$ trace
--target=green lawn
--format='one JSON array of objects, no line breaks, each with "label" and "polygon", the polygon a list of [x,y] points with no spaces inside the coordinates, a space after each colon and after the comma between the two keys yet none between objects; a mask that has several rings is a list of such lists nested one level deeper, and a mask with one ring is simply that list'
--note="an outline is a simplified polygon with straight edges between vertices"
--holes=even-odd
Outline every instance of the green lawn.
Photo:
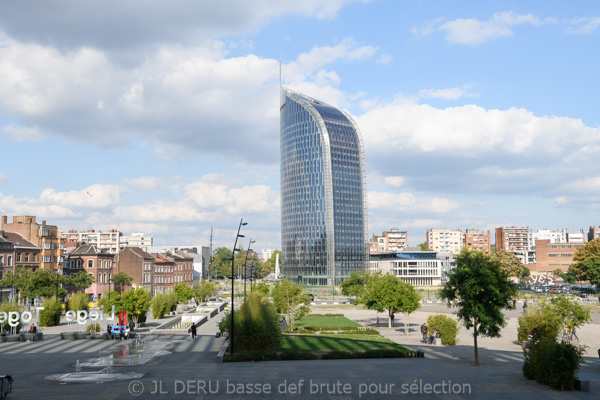
[{"label": "green lawn", "polygon": [[319,328],[329,328],[338,329],[346,327],[359,327],[359,324],[347,318],[339,316],[313,316],[309,315],[295,321],[294,326],[298,328],[305,328],[310,327],[318,329]]},{"label": "green lawn", "polygon": [[378,335],[365,335],[323,334],[303,334],[301,335],[284,335],[280,349],[282,350],[315,351],[327,350],[348,351],[383,350],[407,350],[404,347]]}]

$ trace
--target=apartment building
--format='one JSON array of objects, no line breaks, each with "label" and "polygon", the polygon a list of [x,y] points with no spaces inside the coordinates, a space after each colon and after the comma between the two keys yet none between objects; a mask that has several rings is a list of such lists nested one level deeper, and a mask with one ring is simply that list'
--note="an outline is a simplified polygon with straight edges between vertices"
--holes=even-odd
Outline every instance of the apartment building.
[{"label": "apartment building", "polygon": [[588,242],[591,241],[598,239],[600,239],[600,226],[596,227],[594,226],[590,226],[587,236],[587,240]]},{"label": "apartment building", "polygon": [[121,249],[128,247],[140,247],[143,251],[147,251],[151,247],[153,246],[153,236],[147,236],[142,232],[136,232],[128,236],[122,236],[120,245]]},{"label": "apartment building", "polygon": [[496,228],[495,237],[496,250],[501,249],[514,254],[524,264],[536,264],[536,257],[533,238],[533,234],[529,227],[512,227],[504,227]]},{"label": "apartment building", "polygon": [[142,287],[147,289],[154,293],[153,288],[154,257],[138,247],[126,247],[115,255],[116,267],[117,267],[115,273],[124,272],[133,278],[132,287]]},{"label": "apartment building", "polygon": [[491,254],[491,241],[490,230],[487,230],[487,233],[476,229],[466,229],[464,236],[464,246],[471,251],[481,251],[488,255]]},{"label": "apartment building", "polygon": [[89,293],[93,299],[98,299],[105,293],[114,288],[111,281],[115,265],[114,258],[114,254],[109,253],[107,249],[99,249],[96,245],[92,244],[83,243],[65,255],[65,260],[63,268],[63,275],[71,277],[82,272],[86,273],[93,277],[93,283],[89,288],[85,289],[85,293]]},{"label": "apartment building", "polygon": [[153,282],[154,280],[153,294],[166,293],[172,289],[174,285],[173,280],[173,276],[175,264],[174,260],[165,256],[164,254],[158,253],[152,253],[154,260],[154,271]]},{"label": "apartment building", "polygon": [[2,223],[0,229],[8,233],[18,233],[27,241],[40,248],[39,258],[39,267],[45,269],[57,271],[62,267],[62,248],[61,241],[58,235],[59,230],[57,226],[53,225],[48,225],[45,220],[40,224],[36,223],[36,216],[13,216],[12,223],[8,223],[8,216],[2,216]]},{"label": "apartment building", "polygon": [[66,232],[60,232],[59,237],[65,242],[73,242],[90,244],[94,245],[97,249],[104,250],[111,254],[117,254],[121,247],[121,239],[122,233],[114,228],[106,232],[91,230],[84,231],[70,230]]},{"label": "apartment building", "polygon": [[464,238],[462,230],[458,229],[450,229],[445,228],[441,229],[428,229],[426,233],[426,241],[428,249],[436,252],[451,253],[456,254],[460,252],[464,244]]},{"label": "apartment building", "polygon": [[375,234],[373,236],[369,243],[369,250],[370,254],[374,254],[400,251],[408,246],[408,236],[407,231],[401,231],[393,227],[390,231],[385,231],[379,236]]}]

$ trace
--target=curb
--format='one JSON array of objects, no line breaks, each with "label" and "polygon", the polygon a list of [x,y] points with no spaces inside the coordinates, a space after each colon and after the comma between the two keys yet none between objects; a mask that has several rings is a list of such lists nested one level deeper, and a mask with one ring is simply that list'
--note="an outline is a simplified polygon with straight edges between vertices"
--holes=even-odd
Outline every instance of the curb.
[{"label": "curb", "polygon": [[229,346],[229,342],[230,341],[226,340],[223,345],[217,356],[217,362],[223,363],[224,360],[224,356]]}]

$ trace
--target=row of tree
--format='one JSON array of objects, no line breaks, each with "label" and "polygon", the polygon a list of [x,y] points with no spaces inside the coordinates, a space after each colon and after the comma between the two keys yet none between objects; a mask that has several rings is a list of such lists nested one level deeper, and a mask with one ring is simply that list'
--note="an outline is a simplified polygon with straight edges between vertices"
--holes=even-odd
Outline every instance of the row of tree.
[{"label": "row of tree", "polygon": [[[246,259],[246,253],[240,245],[241,251],[237,252],[234,262],[233,271],[236,276],[244,276],[244,265],[246,270],[245,273],[249,280],[251,277],[258,278],[262,278],[270,273],[275,271],[276,258],[278,253],[281,261],[281,251],[277,250],[273,252],[271,257],[264,262],[258,259],[257,253],[250,253]],[[232,250],[225,247],[220,247],[214,250],[211,264],[210,273],[211,277],[226,277],[231,276],[232,270]]]}]

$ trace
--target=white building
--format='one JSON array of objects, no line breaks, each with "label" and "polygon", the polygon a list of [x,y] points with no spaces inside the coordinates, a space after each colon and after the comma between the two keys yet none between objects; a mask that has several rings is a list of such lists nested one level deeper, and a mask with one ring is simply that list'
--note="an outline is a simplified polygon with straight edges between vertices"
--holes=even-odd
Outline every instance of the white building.
[{"label": "white building", "polygon": [[66,232],[60,232],[59,237],[67,242],[75,242],[80,243],[84,242],[87,244],[94,245],[97,249],[106,250],[111,254],[116,254],[122,247],[122,233],[114,228],[106,232],[91,230],[78,232],[77,230],[70,230]]},{"label": "white building", "polygon": [[139,247],[146,251],[153,246],[153,236],[147,236],[142,232],[136,232],[131,234],[131,236],[121,236],[121,248],[130,247]]},{"label": "white building", "polygon": [[369,268],[369,272],[375,272],[380,271],[384,274],[391,273],[402,280],[415,286],[439,286],[445,283],[444,275],[454,266],[454,258],[451,253],[446,252],[424,251],[408,248],[400,252],[370,255]]},{"label": "white building", "polygon": [[456,254],[459,253],[464,245],[464,238],[462,230],[458,229],[449,229],[446,228],[442,229],[431,229],[427,230],[427,248],[436,252],[443,252]]}]

